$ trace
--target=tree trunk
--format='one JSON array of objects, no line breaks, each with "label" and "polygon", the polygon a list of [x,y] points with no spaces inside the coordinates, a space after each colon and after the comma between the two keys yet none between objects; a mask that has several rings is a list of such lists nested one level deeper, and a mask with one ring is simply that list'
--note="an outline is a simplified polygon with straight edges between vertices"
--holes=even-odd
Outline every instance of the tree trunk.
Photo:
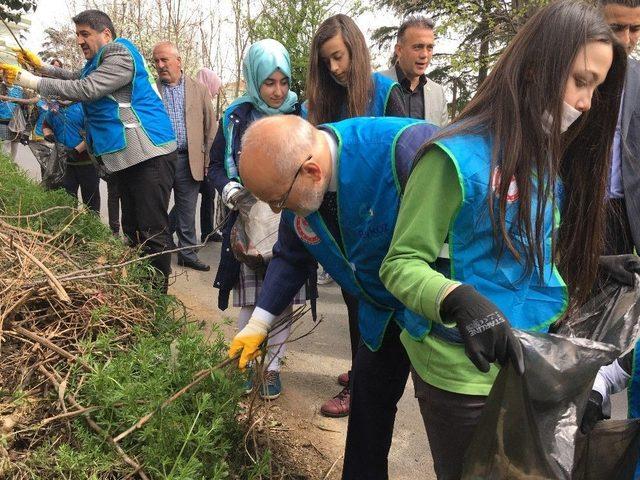
[{"label": "tree trunk", "polygon": [[488,74],[488,60],[490,43],[489,10],[491,7],[490,0],[485,0],[483,3],[483,9],[481,10],[480,31],[479,62],[477,88],[479,88],[482,83],[486,78]]}]

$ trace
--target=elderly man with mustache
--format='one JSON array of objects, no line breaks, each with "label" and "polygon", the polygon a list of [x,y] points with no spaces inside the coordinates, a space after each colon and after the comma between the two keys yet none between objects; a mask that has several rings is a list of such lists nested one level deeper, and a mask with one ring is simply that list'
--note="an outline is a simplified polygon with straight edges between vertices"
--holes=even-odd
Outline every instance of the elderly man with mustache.
[{"label": "elderly man with mustache", "polygon": [[[153,50],[153,60],[159,78],[156,84],[160,93],[176,134],[178,160],[173,188],[175,204],[169,215],[171,232],[177,232],[179,248],[192,247],[198,244],[195,226],[195,211],[201,184],[205,177],[209,162],[209,153],[216,131],[216,124],[212,101],[206,86],[185,75],[182,69],[182,60],[176,47],[172,42],[165,41],[156,44]],[[195,270],[208,271],[210,267],[199,260],[195,249],[183,249],[178,254],[178,264]]]}]

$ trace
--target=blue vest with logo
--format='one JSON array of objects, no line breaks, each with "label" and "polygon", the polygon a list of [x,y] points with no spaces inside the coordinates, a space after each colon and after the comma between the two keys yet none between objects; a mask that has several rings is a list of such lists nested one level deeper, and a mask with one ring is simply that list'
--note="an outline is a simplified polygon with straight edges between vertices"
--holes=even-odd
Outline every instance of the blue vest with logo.
[{"label": "blue vest with logo", "polygon": [[[125,128],[141,128],[154,145],[160,146],[175,140],[172,124],[159,95],[153,87],[143,58],[134,45],[127,39],[119,38],[113,41],[120,44],[128,50],[133,60],[134,68],[130,104],[120,105],[110,94],[94,101],[83,103],[86,119],[87,140],[92,152],[97,156],[117,152],[126,148]],[[89,75],[101,64],[104,46],[86,65],[81,73],[83,78]],[[120,118],[120,107],[131,107],[139,122],[133,125],[125,125]]]},{"label": "blue vest with logo", "polygon": [[55,112],[51,111],[47,113],[46,120],[53,130],[56,140],[68,148],[74,148],[84,140],[80,133],[84,127],[84,111],[80,103],[74,103]]},{"label": "blue vest with logo", "polygon": [[[385,116],[386,109],[392,89],[397,83],[375,71],[372,75],[372,79],[374,86],[374,90],[372,99],[366,111],[364,116],[382,117]],[[301,114],[302,118],[307,119],[308,115],[308,103],[305,101],[301,106]]]},{"label": "blue vest with logo", "polygon": [[[433,136],[438,128],[423,121],[404,118],[355,118],[336,123],[327,124],[322,127],[334,134],[338,141],[337,189],[338,221],[344,254],[317,211],[303,219],[287,210],[283,211],[283,218],[303,242],[305,246],[339,285],[351,294],[359,298],[359,325],[362,339],[371,350],[377,350],[380,346],[388,323],[393,317],[403,327],[404,307],[383,285],[379,277],[379,269],[389,247],[397,217],[401,194],[400,173],[409,171],[414,155],[423,143]],[[416,129],[408,139],[416,145],[403,144],[402,150],[395,147],[407,129]],[[420,331],[412,331],[416,336]]]},{"label": "blue vest with logo", "polygon": [[[566,311],[568,301],[566,285],[551,260],[553,233],[559,222],[559,211],[553,208],[551,200],[547,200],[544,221],[545,241],[543,275],[539,275],[537,267],[527,272],[524,264],[517,261],[506,247],[498,262],[494,240],[494,235],[487,204],[490,185],[497,185],[499,180],[499,169],[491,170],[490,160],[492,153],[490,141],[485,137],[474,135],[460,135],[438,141],[437,145],[451,158],[457,169],[463,198],[462,205],[450,227],[449,236],[450,278],[473,286],[498,306],[514,328],[531,331],[544,331]],[[515,225],[519,202],[518,188],[514,179],[510,187],[507,201],[506,226]],[[459,338],[458,330],[446,329],[440,324],[434,324],[434,332],[447,339],[449,334]],[[515,240],[517,249],[527,240],[512,229],[510,233]],[[537,200],[533,198],[531,208],[534,216],[537,209]]]},{"label": "blue vest with logo", "polygon": [[45,107],[47,105],[45,101],[41,99],[36,103],[36,107],[38,111],[38,116],[34,128],[34,132],[36,136],[42,137],[44,136],[43,129],[43,125],[48,111]]},{"label": "blue vest with logo", "polygon": [[[19,107],[17,104],[12,102],[0,101],[0,120],[8,121],[12,119],[15,109]],[[23,98],[23,91],[21,87],[15,85],[7,89],[7,96],[14,98]]]}]

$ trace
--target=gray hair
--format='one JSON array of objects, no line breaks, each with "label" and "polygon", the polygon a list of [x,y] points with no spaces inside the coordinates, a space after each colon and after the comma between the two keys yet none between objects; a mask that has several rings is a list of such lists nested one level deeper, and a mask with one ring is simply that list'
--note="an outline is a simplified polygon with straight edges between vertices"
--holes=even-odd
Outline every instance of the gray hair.
[{"label": "gray hair", "polygon": [[159,47],[168,47],[172,50],[176,57],[180,57],[179,52],[177,47],[175,43],[168,41],[164,40],[166,41],[161,41],[154,45],[153,50],[154,51]]},{"label": "gray hair", "polygon": [[[279,125],[284,117],[283,115],[272,115],[253,122],[245,132],[241,142],[241,151],[257,149],[262,153],[262,157],[276,159],[275,164],[278,175],[284,176],[294,172],[307,157],[313,149],[315,138],[315,127],[305,120],[299,117],[289,116],[285,117],[296,123],[293,127],[285,131],[282,125]],[[260,134],[263,127],[267,127],[272,124],[277,128],[277,134],[266,138]]]},{"label": "gray hair", "polygon": [[404,38],[404,35],[407,29],[412,28],[417,28],[429,30],[434,30],[435,26],[434,20],[429,17],[422,15],[408,15],[404,20],[400,26],[398,30],[397,37],[397,42],[402,42]]}]

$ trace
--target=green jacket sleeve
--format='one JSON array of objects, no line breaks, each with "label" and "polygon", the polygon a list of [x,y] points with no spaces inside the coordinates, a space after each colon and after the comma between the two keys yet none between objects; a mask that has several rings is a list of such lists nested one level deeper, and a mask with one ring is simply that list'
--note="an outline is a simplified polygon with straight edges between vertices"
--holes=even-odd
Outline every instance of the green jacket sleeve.
[{"label": "green jacket sleeve", "polygon": [[440,303],[445,293],[458,282],[449,280],[430,266],[439,255],[449,231],[450,225],[462,202],[462,194],[455,165],[445,153],[437,147],[432,147],[420,160],[411,174],[402,200],[396,225],[390,248],[381,266],[380,277],[387,289],[406,306],[411,310],[431,320],[441,322],[439,313]]}]

